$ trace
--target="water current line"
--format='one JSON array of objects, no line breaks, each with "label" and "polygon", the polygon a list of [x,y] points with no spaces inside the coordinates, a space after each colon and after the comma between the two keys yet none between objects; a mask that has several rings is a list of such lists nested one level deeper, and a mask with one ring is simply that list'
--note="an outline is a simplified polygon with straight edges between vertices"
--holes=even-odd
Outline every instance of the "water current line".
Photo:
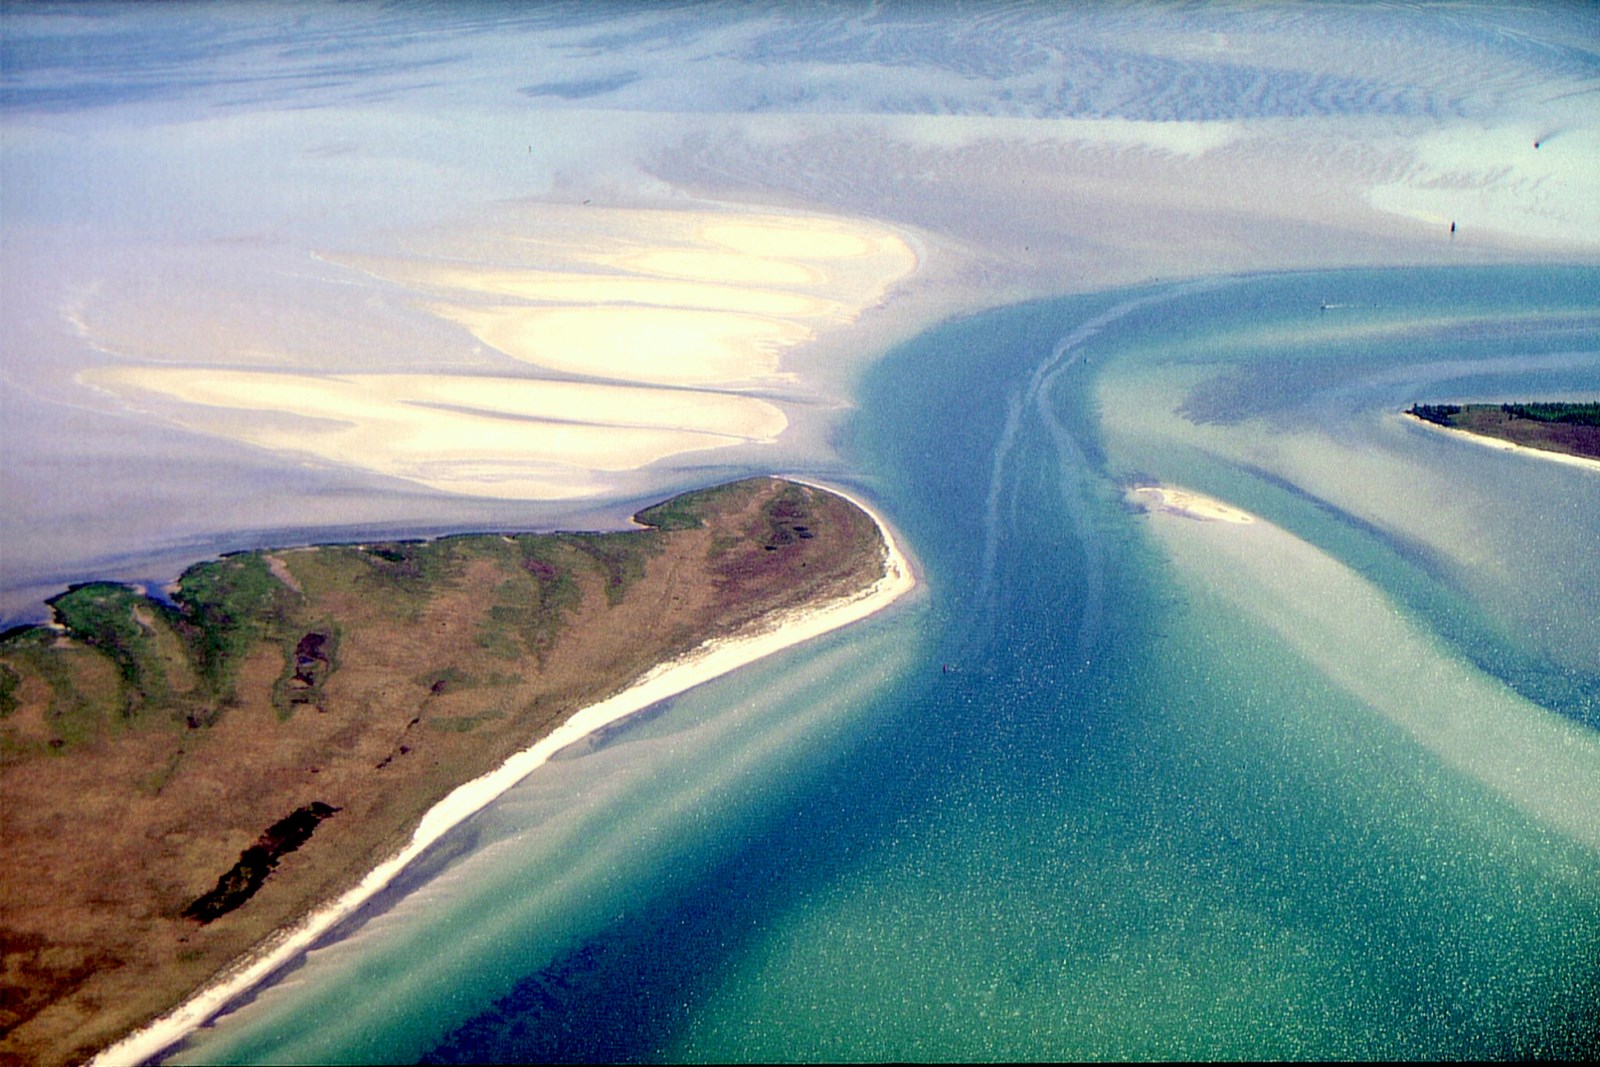
[{"label": "water current line", "polygon": [[[986,629],[991,629],[998,613],[997,570],[1002,537],[1002,503],[1008,494],[1007,477],[1029,407],[1035,409],[1056,450],[1063,500],[1081,551],[1086,594],[1078,630],[1078,651],[1086,660],[1103,610],[1106,582],[1103,551],[1091,535],[1086,453],[1056,416],[1050,402],[1051,387],[1084,358],[1083,346],[1109,325],[1144,307],[1229,284],[1227,278],[1178,284],[1119,303],[1075,327],[1056,341],[1049,356],[1037,365],[1025,386],[1012,397],[995,451],[985,509],[984,540],[977,597]],[[1015,532],[1019,503],[1015,471],[1010,486],[1009,532]]]},{"label": "water current line", "polygon": [[1106,573],[1104,546],[1092,527],[1090,508],[1092,488],[1086,453],[1056,415],[1052,403],[1052,388],[1065,367],[1045,377],[1035,398],[1038,413],[1055,446],[1059,474],[1058,481],[1063,509],[1069,517],[1082,556],[1083,600],[1080,607],[1076,649],[1078,663],[1087,666],[1092,658],[1091,650],[1098,632],[1105,601]]}]

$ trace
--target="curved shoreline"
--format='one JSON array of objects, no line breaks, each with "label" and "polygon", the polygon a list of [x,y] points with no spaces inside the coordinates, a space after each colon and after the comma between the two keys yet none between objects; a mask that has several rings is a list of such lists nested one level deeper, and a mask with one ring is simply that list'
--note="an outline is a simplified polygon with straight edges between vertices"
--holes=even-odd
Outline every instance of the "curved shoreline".
[{"label": "curved shoreline", "polygon": [[275,934],[175,1008],[102,1050],[88,1062],[94,1067],[110,1067],[153,1060],[222,1012],[232,1001],[273,975],[388,885],[410,862],[453,828],[487,806],[560,751],[597,730],[760,659],[861,620],[886,609],[916,587],[914,572],[882,516],[854,495],[819,483],[790,477],[844,498],[871,517],[885,545],[884,575],[864,590],[806,609],[776,614],[746,634],[708,641],[687,654],[657,665],[621,692],[578,711],[550,732],[494,769],[455,788],[424,815],[407,845],[368,873],[355,887]]},{"label": "curved shoreline", "polygon": [[1453,427],[1442,426],[1403,411],[1399,414],[1428,429],[1458,439],[1466,440],[1497,450],[1530,456],[1600,473],[1600,461],[1568,453],[1535,448]]}]

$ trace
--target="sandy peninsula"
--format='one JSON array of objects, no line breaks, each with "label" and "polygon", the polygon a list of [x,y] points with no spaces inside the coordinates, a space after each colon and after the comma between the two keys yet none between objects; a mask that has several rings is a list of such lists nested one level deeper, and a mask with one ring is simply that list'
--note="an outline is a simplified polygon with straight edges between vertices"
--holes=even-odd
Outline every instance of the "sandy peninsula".
[{"label": "sandy peninsula", "polygon": [[1530,447],[1506,440],[1452,427],[1443,426],[1431,421],[1402,413],[1400,417],[1409,423],[1456,439],[1470,442],[1499,451],[1516,454],[1596,472],[1600,472],[1600,460],[1547,449]]},{"label": "sandy peninsula", "polygon": [[658,703],[770,655],[865,618],[890,606],[915,587],[914,573],[885,522],[863,502],[833,489],[872,516],[883,538],[886,551],[882,577],[866,588],[810,607],[783,612],[762,621],[746,633],[708,641],[689,653],[657,666],[620,693],[582,709],[531,746],[513,755],[497,768],[458,787],[428,811],[405,847],[373,870],[345,894],[282,931],[177,1008],[98,1054],[91,1063],[106,1067],[153,1058],[216,1015],[232,1001],[272,975],[382,889],[413,860],[450,830],[518,783],[562,749],[592,733]]},{"label": "sandy peninsula", "polygon": [[[180,744],[163,781],[139,785],[132,800],[105,797],[127,811],[100,849],[105,871],[88,861],[45,865],[61,886],[3,885],[9,941],[48,938],[54,915],[64,954],[100,920],[137,928],[109,957],[62,984],[7,1036],[4,1051],[37,1063],[66,1063],[96,1052],[99,1064],[135,1062],[158,1054],[278,969],[376,893],[419,853],[565,747],[593,731],[754,660],[879,612],[915,586],[914,573],[880,516],[835,491],[787,480],[759,479],[688,496],[640,514],[649,528],[634,534],[556,535],[544,540],[501,536],[246,554],[272,583],[273,604],[290,605],[294,625],[278,634],[262,630],[239,663],[232,703],[197,727],[205,661],[183,677],[173,666],[183,622],[168,624],[134,601],[130,648],[143,639],[164,673],[137,658],[127,670],[144,688],[117,687],[123,698],[190,709],[187,729],[151,722],[56,746],[67,789],[78,788],[72,768],[107,777],[97,761],[131,758],[148,768],[155,749]],[[327,818],[305,845],[282,859],[256,894],[207,925],[181,912],[218,877],[264,825],[313,796]],[[16,815],[42,782],[25,761],[5,767],[6,839],[24,852],[50,849],[60,835]],[[505,623],[514,612],[486,611],[508,579],[507,561],[546,595],[549,610]],[[11,723],[27,725],[49,679],[30,670],[44,653],[0,647],[6,670],[22,677],[23,706]],[[57,609],[86,627],[85,597],[114,602],[113,587],[87,587]],[[120,880],[161,886],[149,899],[101,900]],[[84,695],[104,676],[79,651],[73,654]],[[62,808],[91,836],[99,805]],[[395,648],[396,636],[429,632],[429,648]],[[230,827],[207,826],[204,803]],[[344,599],[354,574],[363,602]],[[122,987],[132,979],[148,1005]],[[662,625],[675,612],[689,625]],[[84,911],[62,898],[84,896]]]}]

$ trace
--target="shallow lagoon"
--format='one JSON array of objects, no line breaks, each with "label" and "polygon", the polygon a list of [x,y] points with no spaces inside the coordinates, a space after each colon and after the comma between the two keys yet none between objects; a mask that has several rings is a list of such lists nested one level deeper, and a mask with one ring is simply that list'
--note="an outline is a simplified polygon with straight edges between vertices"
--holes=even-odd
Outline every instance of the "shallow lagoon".
[{"label": "shallow lagoon", "polygon": [[[1412,401],[1600,394],[1600,271],[1497,269],[1284,275],[1102,294],[999,310],[944,326],[891,353],[865,379],[847,447],[859,481],[903,531],[926,572],[926,592],[908,607],[696,691],[533,778],[460,831],[355,927],[179,1054],[181,1060],[769,1059],[1494,1056],[1594,1053],[1600,1046],[1600,859],[1592,838],[1599,702],[1600,476],[1453,442],[1409,427],[1394,414]],[[1193,520],[1139,513],[1123,496],[1140,479],[1185,485],[1261,516],[1259,549]],[[1529,747],[1486,770],[1470,740],[1488,721]],[[1416,719],[1429,693],[1466,694],[1441,703],[1460,723]],[[1578,787],[1539,779],[1562,760]]]}]

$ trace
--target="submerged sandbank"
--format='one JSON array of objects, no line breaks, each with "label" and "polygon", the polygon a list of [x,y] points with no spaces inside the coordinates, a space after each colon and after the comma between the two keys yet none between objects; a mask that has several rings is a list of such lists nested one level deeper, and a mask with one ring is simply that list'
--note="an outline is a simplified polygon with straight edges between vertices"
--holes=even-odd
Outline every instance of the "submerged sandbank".
[{"label": "submerged sandbank", "polygon": [[[901,233],[871,220],[819,214],[761,214],[732,209],[634,209],[524,203],[472,227],[406,237],[406,254],[312,254],[317,263],[339,271],[338,286],[401,294],[411,326],[381,357],[358,366],[338,355],[315,358],[232,327],[218,331],[211,311],[173,309],[161,325],[162,346],[141,342],[139,362],[84,368],[75,378],[132,409],[196,431],[320,463],[373,472],[451,493],[498,498],[567,500],[616,491],[628,473],[692,452],[774,443],[790,424],[783,403],[822,401],[821,388],[782,366],[784,353],[855,323],[918,269],[918,257]],[[109,316],[83,325],[85,340],[120,352],[123,323]],[[340,292],[335,311],[308,319],[306,333],[339,337],[347,298]],[[333,300],[331,279],[310,287],[319,298]],[[171,351],[182,351],[194,362],[176,366]]]},{"label": "submerged sandbank", "polygon": [[[1229,507],[1250,521],[1229,527],[1219,523],[1171,521],[1194,516],[1170,507],[1149,508],[1150,527],[1185,579],[1267,628],[1328,681],[1391,722],[1447,766],[1488,787],[1528,817],[1590,849],[1600,850],[1600,745],[1593,731],[1516,693],[1505,682],[1470,663],[1445,640],[1401,611],[1384,591],[1338,559],[1271,522]],[[1165,493],[1186,491],[1154,486]]]},{"label": "submerged sandbank", "polygon": [[845,498],[872,518],[885,545],[884,575],[867,589],[822,604],[768,618],[743,635],[710,641],[685,655],[658,665],[623,691],[575,713],[553,731],[491,771],[456,788],[425,814],[406,846],[366,875],[354,888],[274,936],[175,1009],[102,1051],[90,1063],[105,1066],[146,1061],[161,1054],[223,1011],[227,1005],[274,974],[388,885],[407,865],[452,828],[477,813],[563,749],[598,730],[665,700],[765,657],[866,618],[892,605],[916,586],[914,571],[881,515],[859,499],[834,487],[808,483]]},{"label": "submerged sandbank", "polygon": [[183,420],[190,426],[276,451],[373,471],[448,492],[520,499],[572,499],[601,493],[606,473],[637,470],[661,459],[694,451],[774,441],[789,424],[781,408],[764,399],[724,392],[497,376],[394,374],[317,375],[223,369],[195,370],[170,367],[106,367],[80,372],[80,381],[141,404],[171,397],[191,406]]}]

